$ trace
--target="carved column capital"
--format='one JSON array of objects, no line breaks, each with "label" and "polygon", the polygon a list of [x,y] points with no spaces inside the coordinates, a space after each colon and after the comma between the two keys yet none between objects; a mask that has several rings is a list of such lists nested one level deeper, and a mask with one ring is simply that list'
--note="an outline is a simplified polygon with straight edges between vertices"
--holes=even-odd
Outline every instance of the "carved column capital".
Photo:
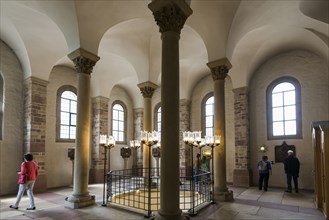
[{"label": "carved column capital", "polygon": [[142,94],[144,98],[152,98],[153,94],[155,90],[158,86],[155,84],[149,81],[146,82],[138,84],[138,88],[139,87]]},{"label": "carved column capital", "polygon": [[99,57],[81,48],[79,48],[68,55],[68,56],[73,62],[75,66],[75,68],[78,73],[82,73],[91,74],[94,66],[95,66],[96,62],[100,59]]},{"label": "carved column capital", "polygon": [[187,2],[182,0],[154,0],[148,5],[150,9],[153,13],[153,15],[157,24],[159,27],[159,31],[162,33],[169,31],[173,31],[179,34],[185,23],[187,18],[191,15],[193,11],[192,10],[189,6]]},{"label": "carved column capital", "polygon": [[232,66],[228,59],[226,58],[222,58],[224,59],[221,59],[207,63],[207,66],[210,68],[212,75],[214,81],[219,80],[223,80],[227,77],[228,73]]}]

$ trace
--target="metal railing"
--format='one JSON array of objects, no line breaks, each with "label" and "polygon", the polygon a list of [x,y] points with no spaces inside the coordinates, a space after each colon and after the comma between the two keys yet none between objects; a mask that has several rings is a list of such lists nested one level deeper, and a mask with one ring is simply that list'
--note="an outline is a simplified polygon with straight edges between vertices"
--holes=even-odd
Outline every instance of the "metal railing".
[{"label": "metal railing", "polygon": [[[151,217],[153,212],[157,211],[160,207],[160,176],[156,176],[157,172],[157,168],[151,168],[151,170],[147,168],[136,170],[137,169],[114,170],[107,174],[107,202],[123,206],[146,211],[145,217]],[[211,190],[212,188],[211,173],[207,171],[199,170],[198,174],[193,176],[180,176],[180,209],[184,212],[190,215],[196,215],[196,210],[211,202]],[[137,174],[143,174],[141,175],[135,175]]]}]

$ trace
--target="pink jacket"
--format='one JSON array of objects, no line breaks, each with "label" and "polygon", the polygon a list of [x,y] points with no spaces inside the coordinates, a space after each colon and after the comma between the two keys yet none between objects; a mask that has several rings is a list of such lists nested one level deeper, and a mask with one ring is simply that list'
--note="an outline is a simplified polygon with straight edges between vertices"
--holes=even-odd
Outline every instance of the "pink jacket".
[{"label": "pink jacket", "polygon": [[26,174],[27,176],[27,180],[36,180],[36,179],[38,175],[38,165],[33,161],[26,161],[21,164],[21,170],[17,173],[20,174]]}]

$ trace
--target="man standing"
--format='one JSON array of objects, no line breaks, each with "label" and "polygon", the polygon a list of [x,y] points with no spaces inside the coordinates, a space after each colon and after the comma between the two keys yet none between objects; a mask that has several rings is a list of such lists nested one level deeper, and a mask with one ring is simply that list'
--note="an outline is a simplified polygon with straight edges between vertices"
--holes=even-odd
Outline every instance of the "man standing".
[{"label": "man standing", "polygon": [[258,183],[259,190],[262,190],[262,187],[264,187],[264,191],[267,191],[268,189],[268,185],[269,177],[270,173],[272,176],[272,166],[270,162],[269,160],[268,162],[268,157],[264,155],[263,157],[262,155],[262,160],[259,161],[257,165],[257,168],[259,172],[259,185]]},{"label": "man standing", "polygon": [[286,191],[286,192],[291,193],[292,191],[291,181],[293,178],[295,188],[295,192],[298,193],[298,179],[299,175],[300,165],[298,158],[294,156],[294,152],[292,150],[288,150],[288,156],[284,161],[284,167],[287,178],[287,183],[288,187]]}]

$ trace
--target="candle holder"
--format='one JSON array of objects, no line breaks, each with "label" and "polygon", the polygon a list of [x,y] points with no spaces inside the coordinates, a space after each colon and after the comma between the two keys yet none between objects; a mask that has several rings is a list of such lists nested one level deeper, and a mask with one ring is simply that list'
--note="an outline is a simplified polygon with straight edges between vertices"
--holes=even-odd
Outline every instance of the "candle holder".
[{"label": "candle holder", "polygon": [[[148,201],[150,201],[151,201],[151,161],[151,150],[152,146],[158,143],[160,139],[160,133],[157,131],[148,132],[146,131],[141,131],[141,143],[144,144],[149,147],[148,164],[149,162],[148,179]],[[151,203],[149,202],[148,205],[148,213],[146,217],[152,215],[151,207]]]},{"label": "candle holder", "polygon": [[[107,149],[109,149],[109,160],[110,158],[110,150],[115,147],[116,142],[113,136],[101,135],[100,134],[99,141],[100,145],[103,147],[104,147],[105,152],[104,153],[104,175],[103,192],[103,201],[102,205],[103,207],[107,206],[107,198],[105,202],[105,189],[106,177],[106,173],[107,155]],[[110,163],[109,165],[109,170],[110,168]]]},{"label": "candle holder", "polygon": [[215,204],[214,189],[214,147],[219,146],[220,144],[220,136],[207,136],[205,137],[206,145],[211,147],[211,151],[212,159],[211,157],[212,163],[212,170],[211,174],[212,180],[212,204]]}]

